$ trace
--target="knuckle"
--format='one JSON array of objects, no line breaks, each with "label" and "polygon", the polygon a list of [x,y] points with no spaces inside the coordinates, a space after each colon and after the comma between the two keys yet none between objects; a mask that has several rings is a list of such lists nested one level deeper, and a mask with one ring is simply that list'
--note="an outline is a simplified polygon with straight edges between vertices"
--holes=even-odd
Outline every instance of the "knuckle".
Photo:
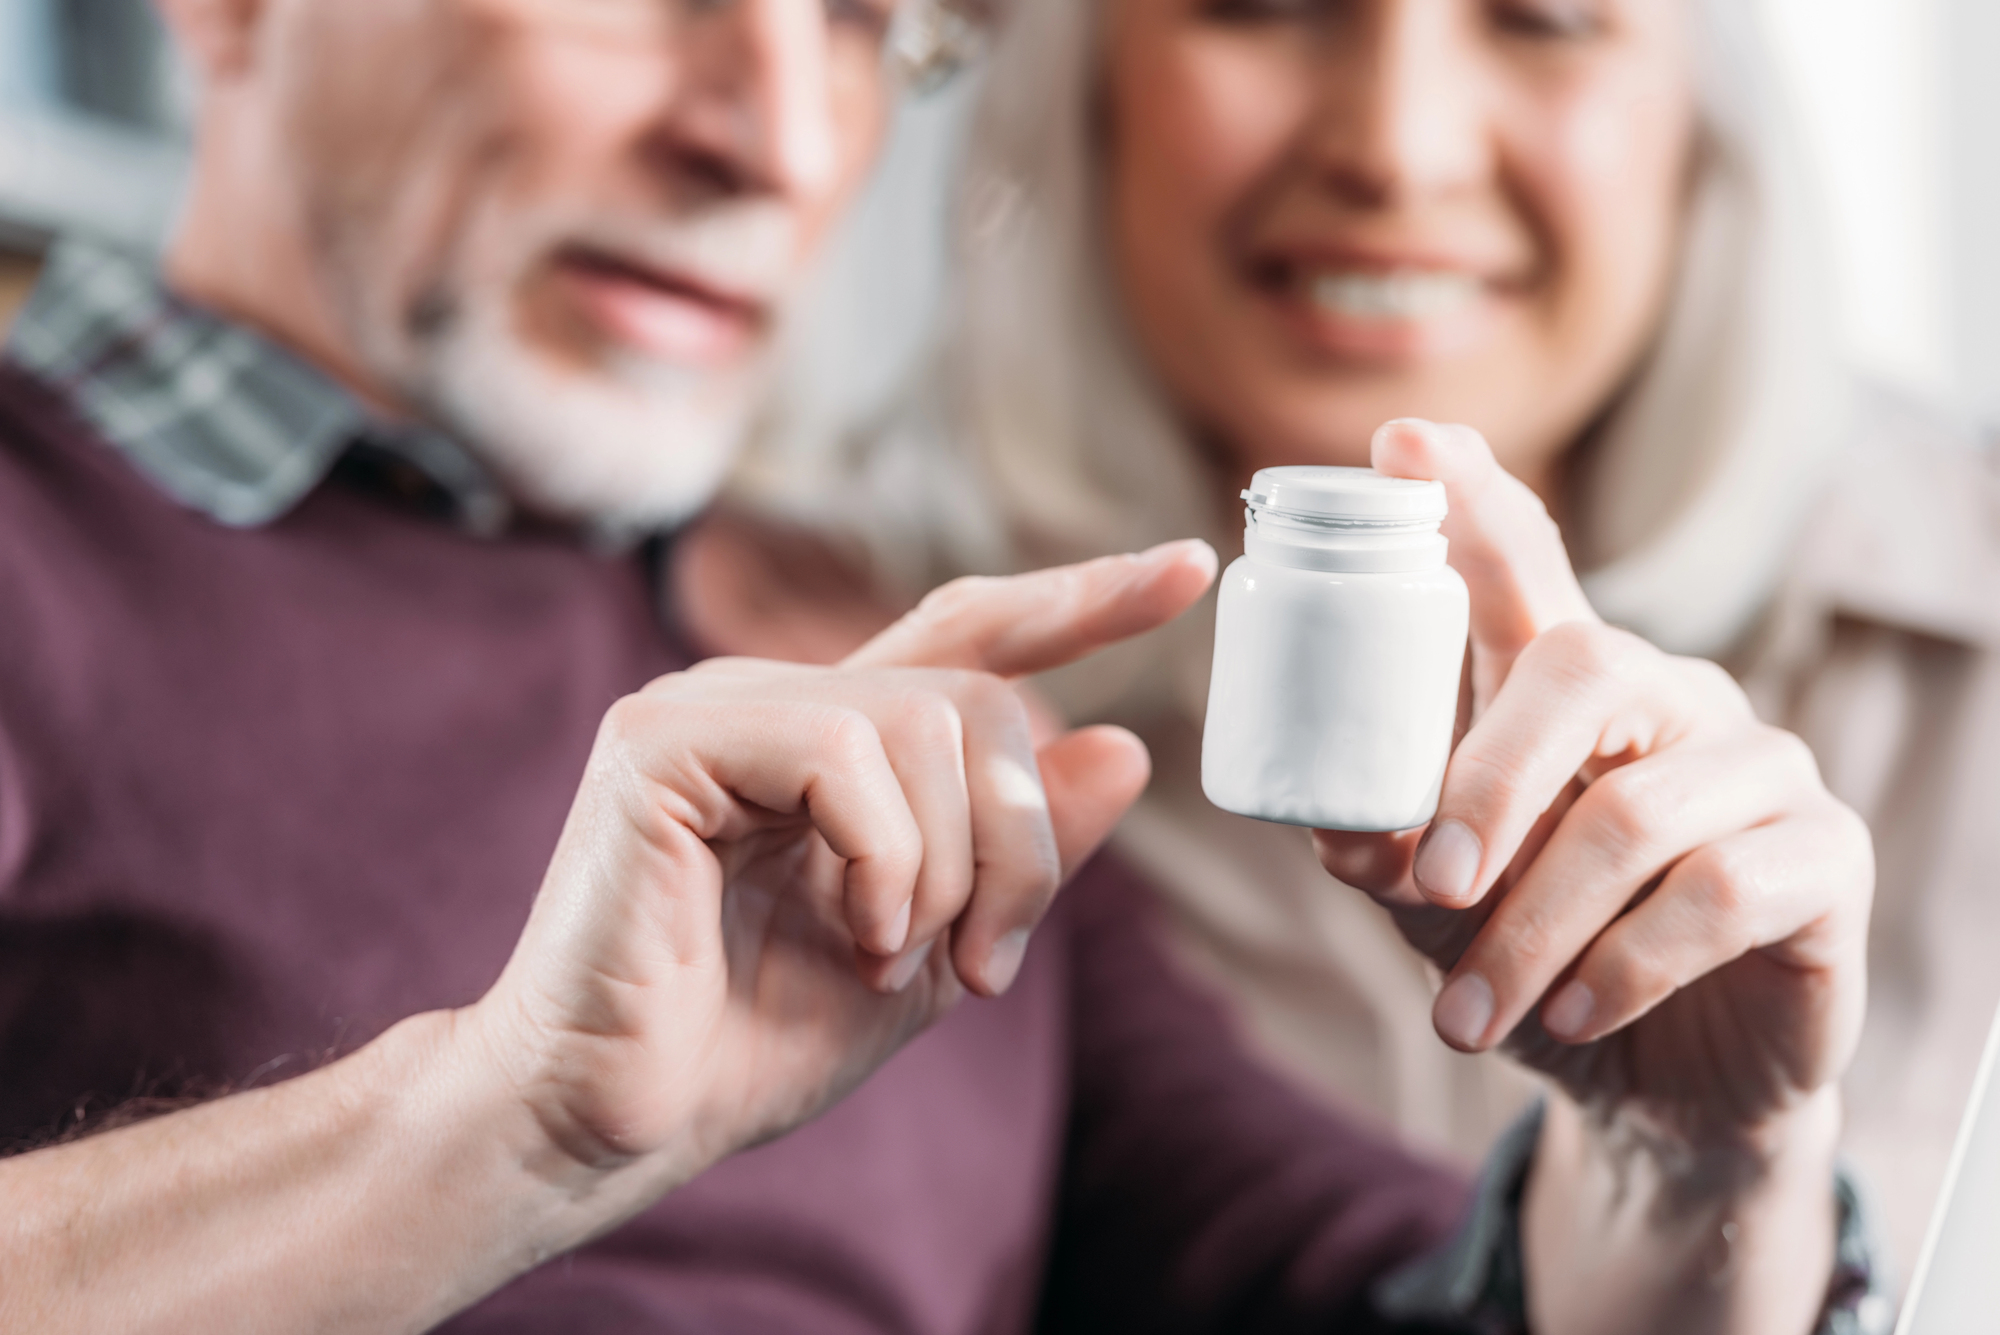
[{"label": "knuckle", "polygon": [[704,679],[699,675],[704,664],[696,664],[686,669],[654,678],[635,694],[650,698],[673,698],[687,692],[693,684]]},{"label": "knuckle", "polygon": [[1608,1011],[1623,1015],[1650,1007],[1678,989],[1682,982],[1656,953],[1634,949],[1628,941],[1606,941],[1604,948],[1589,961],[1590,984]]},{"label": "knuckle", "polygon": [[1519,484],[1520,504],[1525,523],[1545,542],[1561,545],[1563,541],[1560,527],[1541,496],[1525,484]]},{"label": "knuckle", "polygon": [[1622,862],[1644,857],[1656,842],[1666,809],[1673,803],[1670,796],[1661,792],[1661,785],[1645,766],[1635,764],[1613,769],[1593,782],[1583,797],[1596,838],[1610,846]]},{"label": "knuckle", "polygon": [[867,880],[869,902],[878,905],[896,905],[914,888],[923,866],[925,847],[921,830],[906,814],[897,813],[886,820],[873,823],[862,847],[854,855],[872,865],[873,873]]},{"label": "knuckle", "polygon": [[1566,637],[1580,669],[1595,678],[1620,678],[1633,670],[1644,656],[1656,652],[1644,641],[1629,632],[1599,623],[1576,621],[1559,628],[1567,632]]},{"label": "knuckle", "polygon": [[1702,697],[1711,700],[1720,708],[1738,717],[1753,717],[1754,713],[1748,695],[1733,675],[1713,660],[1693,657],[1675,657],[1670,660],[1688,679]]},{"label": "knuckle", "polygon": [[1863,896],[1872,900],[1876,878],[1875,849],[1873,832],[1863,817],[1851,808],[1828,795],[1828,836],[1824,845],[1838,866],[1849,873],[1849,877]]},{"label": "knuckle", "polygon": [[1614,686],[1635,668],[1641,653],[1652,652],[1645,642],[1626,632],[1593,621],[1570,621],[1559,624],[1542,633],[1522,655],[1537,669],[1566,684],[1572,694],[1590,696]]},{"label": "knuckle", "polygon": [[1808,743],[1797,734],[1775,726],[1761,723],[1757,725],[1760,743],[1771,752],[1774,763],[1781,772],[1790,774],[1815,789],[1822,788],[1822,779],[1816,755]]},{"label": "knuckle", "polygon": [[1728,931],[1733,937],[1756,914],[1765,897],[1767,884],[1765,869],[1757,856],[1738,845],[1724,843],[1706,846],[1690,855],[1688,860],[1698,883],[1701,906],[1708,921],[1704,926],[1714,931]]},{"label": "knuckle", "polygon": [[989,673],[966,670],[955,673],[952,688],[953,695],[970,707],[982,713],[1004,713],[1018,702],[1014,689],[999,677]]},{"label": "knuckle", "polygon": [[1615,962],[1618,966],[1616,976],[1622,981],[1622,989],[1628,1006],[1649,1006],[1676,992],[1684,981],[1662,959],[1648,953],[1626,950]]},{"label": "knuckle", "polygon": [[692,675],[707,676],[728,675],[746,670],[755,661],[741,656],[719,655],[705,659],[686,668],[683,673],[674,675]]},{"label": "knuckle", "polygon": [[818,710],[821,747],[829,762],[843,770],[856,770],[868,765],[882,753],[881,739],[875,724],[860,710],[843,706],[826,706]]},{"label": "knuckle", "polygon": [[1469,810],[1476,817],[1490,814],[1510,807],[1521,792],[1523,782],[1520,765],[1512,758],[1485,747],[1462,747],[1453,759],[1446,779],[1453,810]]},{"label": "knuckle", "polygon": [[601,721],[599,732],[600,741],[623,750],[660,731],[664,717],[672,708],[667,701],[643,692],[623,696],[612,704]]},{"label": "knuckle", "polygon": [[1513,915],[1507,923],[1503,937],[1524,960],[1538,962],[1542,967],[1552,969],[1569,962],[1584,943],[1576,939],[1569,908],[1559,903],[1543,903],[1533,910]]},{"label": "knuckle", "polygon": [[1054,897],[1060,885],[1060,870],[1052,840],[1023,841],[1013,856],[997,861],[982,861],[977,878],[982,888],[1010,903],[1046,903]]},{"label": "knuckle", "polygon": [[1504,900],[1466,951],[1463,962],[1480,971],[1495,985],[1496,993],[1519,994],[1523,981],[1543,972],[1552,974],[1569,956],[1561,950],[1566,937],[1560,914],[1543,905],[1531,907],[1514,900]]},{"label": "knuckle", "polygon": [[1559,623],[1538,636],[1527,652],[1541,658],[1552,658],[1567,665],[1583,668],[1593,663],[1602,652],[1596,626],[1586,622],[1571,621]]},{"label": "knuckle", "polygon": [[1866,821],[1855,809],[1828,796],[1837,835],[1852,850],[1864,854],[1872,861],[1874,840],[1872,830]]},{"label": "knuckle", "polygon": [[897,702],[896,713],[906,744],[926,756],[954,754],[963,749],[963,721],[958,709],[949,698],[929,689],[914,688],[905,692]]},{"label": "knuckle", "polygon": [[652,710],[652,706],[642,695],[634,694],[621,697],[611,705],[604,715],[601,726],[603,732],[614,737],[629,736],[642,726],[642,721]]},{"label": "knuckle", "polygon": [[1482,466],[1496,492],[1488,492],[1504,502],[1509,523],[1524,543],[1565,550],[1559,526],[1542,498],[1530,487],[1501,468],[1482,438],[1470,428],[1462,428],[1472,436],[1484,458]]},{"label": "knuckle", "polygon": [[900,903],[900,889],[910,887],[920,874],[924,861],[925,847],[921,832],[913,821],[899,821],[894,832],[875,853],[890,874],[888,879],[899,889],[896,894],[884,889],[885,898]]}]

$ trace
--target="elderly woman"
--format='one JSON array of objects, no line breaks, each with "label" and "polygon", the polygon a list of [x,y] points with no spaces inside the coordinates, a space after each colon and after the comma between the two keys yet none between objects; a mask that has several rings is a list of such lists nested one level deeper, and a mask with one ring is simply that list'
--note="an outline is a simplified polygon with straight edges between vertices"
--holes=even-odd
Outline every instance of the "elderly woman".
[{"label": "elderly woman", "polygon": [[[1745,5],[1704,0],[1015,0],[993,37],[955,211],[960,285],[938,359],[890,418],[834,447],[808,430],[776,433],[745,494],[852,542],[886,601],[908,600],[952,574],[1020,569],[1192,533],[1240,550],[1236,493],[1259,466],[1367,462],[1377,425],[1407,415],[1471,424],[1556,518],[1595,612],[1671,652],[1726,664],[1765,719],[1806,737],[1829,786],[1871,822],[1880,856],[1872,1009],[1846,1089],[1846,1146],[1881,1192],[1895,1254],[1912,1261],[2000,986],[1988,959],[2000,916],[1988,869],[2000,864],[2000,672],[1997,667],[2000,481],[1955,431],[1843,376],[1832,349],[1811,213]],[[1193,617],[1117,659],[1043,683],[1065,714],[1127,722],[1150,743],[1158,776],[1120,843],[1170,897],[1186,962],[1228,994],[1271,1059],[1333,1098],[1361,1103],[1420,1144],[1479,1154],[1533,1094],[1527,1077],[1462,1038],[1466,1004],[1368,901],[1327,884],[1325,867],[1374,889],[1365,858],[1215,810],[1200,795],[1197,760],[1212,626]],[[1583,840],[1604,854],[1564,865],[1582,894],[1590,866],[1638,858],[1653,879],[1725,864],[1725,892],[1824,872],[1807,852],[1756,838],[1803,788],[1723,727],[1681,781],[1621,784]],[[762,580],[773,599],[807,588],[724,534],[689,550],[691,602],[704,582]],[[1439,825],[1415,863],[1493,880],[1477,845]],[[870,618],[820,589],[829,653]],[[1546,728],[1576,702],[1548,697]]]}]

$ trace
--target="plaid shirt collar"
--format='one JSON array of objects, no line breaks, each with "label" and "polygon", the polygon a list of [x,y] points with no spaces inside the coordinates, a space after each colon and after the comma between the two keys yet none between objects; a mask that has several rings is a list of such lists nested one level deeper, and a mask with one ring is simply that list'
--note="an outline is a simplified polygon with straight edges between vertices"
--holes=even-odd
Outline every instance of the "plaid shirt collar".
[{"label": "plaid shirt collar", "polygon": [[144,475],[177,501],[231,527],[262,527],[290,512],[349,454],[361,453],[437,492],[455,523],[475,533],[495,534],[509,523],[511,507],[489,474],[462,448],[439,432],[415,424],[384,422],[334,381],[258,333],[181,300],[165,289],[155,268],[129,255],[72,238],[56,245],[8,340],[5,357],[51,385]]}]

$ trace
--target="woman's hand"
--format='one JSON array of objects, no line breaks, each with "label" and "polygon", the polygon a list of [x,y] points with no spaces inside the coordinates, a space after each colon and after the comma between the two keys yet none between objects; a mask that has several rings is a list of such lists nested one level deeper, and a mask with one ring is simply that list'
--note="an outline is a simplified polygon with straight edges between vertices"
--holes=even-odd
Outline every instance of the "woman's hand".
[{"label": "woman's hand", "polygon": [[1149,553],[1001,580],[965,580],[943,588],[836,668],[721,659],[660,680],[611,710],[522,942],[499,982],[475,1009],[476,1027],[555,1145],[574,1163],[619,1173],[633,1209],[730,1152],[790,1129],[842,1095],[964,995],[1004,992],[1061,879],[1104,837],[1147,781],[1148,761],[1138,741],[1118,728],[1080,729],[1037,747],[1011,678],[1055,666],[1177,616],[1213,579],[1215,555],[1202,543],[1179,543]]},{"label": "woman's hand", "polygon": [[1501,469],[1471,429],[1399,421],[1377,433],[1373,462],[1384,473],[1445,481],[1453,510],[1444,530],[1472,598],[1470,724],[1448,765],[1436,818],[1426,830],[1388,836],[1317,833],[1323,865],[1389,907],[1406,936],[1446,973],[1433,1018],[1443,1039],[1468,1053],[1500,1046],[1551,1078],[1573,1099],[1603,1156],[1647,1151],[1658,1174],[1701,1171],[1750,1183],[1810,1140],[1815,1163],[1828,1158],[1838,1109],[1833,1085],[1853,1055],[1864,1007],[1866,938],[1873,879],[1872,847],[1864,823],[1823,788],[1812,756],[1798,739],[1757,721],[1740,689],[1714,664],[1670,656],[1599,621],[1582,595],[1554,525],[1535,496]]}]

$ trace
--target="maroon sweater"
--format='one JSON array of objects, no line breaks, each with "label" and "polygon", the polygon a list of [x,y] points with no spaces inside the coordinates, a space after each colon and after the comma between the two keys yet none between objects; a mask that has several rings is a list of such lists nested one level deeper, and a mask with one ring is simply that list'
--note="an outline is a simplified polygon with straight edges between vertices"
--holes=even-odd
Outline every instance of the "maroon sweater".
[{"label": "maroon sweater", "polygon": [[[521,927],[605,707],[654,676],[685,666],[639,560],[601,558],[556,535],[479,540],[335,479],[270,528],[233,531],[169,502],[27,374],[0,366],[0,1137],[19,1147],[135,1097],[197,1094],[295,1075],[417,1011],[471,1002],[494,980]],[[1029,1330],[1378,1329],[1362,1301],[1368,1279],[1440,1241],[1464,1199],[1456,1182],[1308,1106],[1243,1057],[1219,1012],[1175,977],[1149,937],[1147,896],[1126,871],[1101,858],[1065,894],[1006,999],[968,1004],[904,1050],[848,1100],[792,1135],[722,1164],[612,1235],[516,1283],[450,1325],[461,1332],[1015,1332]]]}]

